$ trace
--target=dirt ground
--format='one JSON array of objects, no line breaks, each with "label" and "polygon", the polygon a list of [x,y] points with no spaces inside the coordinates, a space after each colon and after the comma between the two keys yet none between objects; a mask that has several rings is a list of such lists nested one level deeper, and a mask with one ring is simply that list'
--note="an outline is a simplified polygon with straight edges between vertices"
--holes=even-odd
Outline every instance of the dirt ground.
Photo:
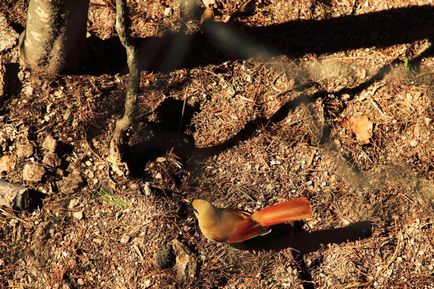
[{"label": "dirt ground", "polygon": [[[18,64],[18,36],[25,28],[27,0],[5,0],[0,3],[0,123],[0,179],[32,189],[34,201],[27,210],[0,209],[0,288],[434,288],[433,227],[434,186],[433,97],[434,73],[434,6],[431,0],[334,0],[328,1],[250,0],[216,0],[214,20],[202,26],[198,23],[204,9],[201,2],[154,0],[129,2],[133,35],[139,46],[142,73],[138,116],[128,134],[123,156],[128,168],[123,175],[112,171],[107,159],[108,145],[115,120],[121,115],[128,76],[124,53],[114,31],[115,15],[110,1],[91,1],[88,28],[90,59],[81,73],[50,78],[34,73]],[[200,232],[186,199],[205,198],[222,207],[234,207],[251,211],[297,196],[306,196],[312,204],[314,218],[304,222],[275,226],[271,234],[235,247],[208,241]]]}]

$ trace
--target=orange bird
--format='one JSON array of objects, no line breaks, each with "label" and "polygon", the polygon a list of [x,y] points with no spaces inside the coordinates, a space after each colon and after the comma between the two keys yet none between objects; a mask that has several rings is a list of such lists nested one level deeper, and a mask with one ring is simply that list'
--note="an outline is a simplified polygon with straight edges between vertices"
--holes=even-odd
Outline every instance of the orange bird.
[{"label": "orange bird", "polygon": [[208,201],[200,199],[193,200],[192,204],[195,215],[198,220],[200,229],[206,238],[213,241],[231,243],[238,243],[260,236],[267,234],[271,231],[270,226],[286,222],[307,219],[312,217],[311,207],[308,200],[304,197],[300,197],[291,200],[264,208],[252,214],[238,209],[222,208],[216,207]]}]

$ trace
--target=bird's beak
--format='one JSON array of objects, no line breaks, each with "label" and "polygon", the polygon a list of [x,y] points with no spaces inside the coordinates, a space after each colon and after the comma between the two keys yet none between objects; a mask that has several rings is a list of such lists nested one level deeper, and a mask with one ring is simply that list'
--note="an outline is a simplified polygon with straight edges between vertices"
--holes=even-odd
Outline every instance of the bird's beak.
[{"label": "bird's beak", "polygon": [[194,212],[194,209],[192,205],[192,200],[185,198],[181,200],[184,204],[185,202],[187,206],[189,211],[192,212]]}]

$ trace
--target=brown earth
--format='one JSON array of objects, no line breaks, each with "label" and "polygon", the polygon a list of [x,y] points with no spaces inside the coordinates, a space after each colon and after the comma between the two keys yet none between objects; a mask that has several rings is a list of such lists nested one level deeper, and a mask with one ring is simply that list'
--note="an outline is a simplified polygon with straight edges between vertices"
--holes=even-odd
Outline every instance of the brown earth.
[{"label": "brown earth", "polygon": [[[191,7],[184,1],[128,1],[132,20],[132,30],[140,45],[142,70],[138,117],[129,133],[123,152],[129,169],[126,175],[115,174],[106,160],[108,145],[115,119],[121,114],[127,78],[124,54],[114,32],[114,12],[108,1],[96,1],[90,6],[88,27],[91,59],[80,73],[50,78],[35,74],[18,64],[17,37],[25,25],[27,1],[4,0],[0,5],[0,24],[6,28],[0,47],[0,143],[0,176],[2,180],[29,187],[42,199],[25,211],[0,208],[0,288],[434,288],[433,228],[434,180],[433,104],[434,64],[434,7],[431,1],[369,0],[297,1],[257,0],[215,1],[215,21],[200,27],[199,22],[203,8],[197,3]],[[202,236],[185,199],[204,198],[224,207],[236,207],[250,211],[297,196],[306,196],[312,204],[315,217],[307,222],[276,226],[271,235],[235,247],[210,242]]]}]

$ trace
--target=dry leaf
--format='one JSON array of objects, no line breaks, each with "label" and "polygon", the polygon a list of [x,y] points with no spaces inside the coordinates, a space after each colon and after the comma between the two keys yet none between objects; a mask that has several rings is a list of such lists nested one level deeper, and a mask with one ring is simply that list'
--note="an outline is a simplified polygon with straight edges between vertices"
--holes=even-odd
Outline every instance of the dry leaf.
[{"label": "dry leaf", "polygon": [[197,260],[192,252],[186,246],[176,239],[174,239],[171,243],[176,256],[175,267],[177,274],[180,279],[194,279],[197,272],[198,265]]},{"label": "dry leaf", "polygon": [[347,129],[351,129],[354,134],[355,134],[357,141],[361,144],[368,144],[373,134],[373,124],[366,115],[361,115],[363,116],[352,116],[343,120],[341,123],[342,127],[346,128]]}]

